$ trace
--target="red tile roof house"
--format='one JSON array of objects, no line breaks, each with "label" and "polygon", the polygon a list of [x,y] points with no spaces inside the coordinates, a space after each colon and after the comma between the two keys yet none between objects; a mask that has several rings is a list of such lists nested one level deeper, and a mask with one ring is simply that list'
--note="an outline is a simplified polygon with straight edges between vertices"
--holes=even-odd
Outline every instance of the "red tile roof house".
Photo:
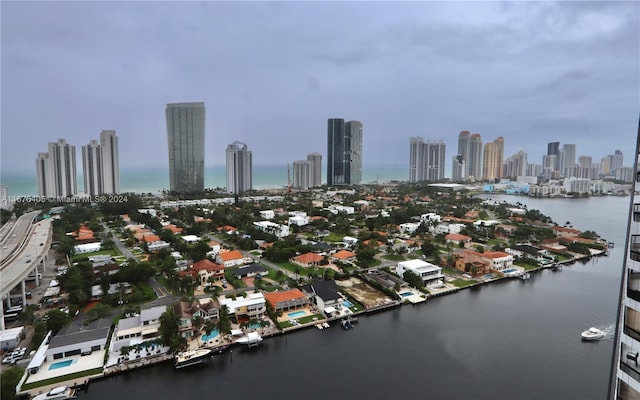
[{"label": "red tile roof house", "polygon": [[220,253],[216,256],[216,262],[223,264],[226,268],[239,265],[243,265],[251,261],[251,259],[244,256],[240,251],[236,250],[229,251]]},{"label": "red tile roof house", "polygon": [[350,251],[346,250],[340,250],[332,255],[331,257],[338,260],[345,261],[351,260],[355,259],[356,255],[356,254]]},{"label": "red tile roof house", "polygon": [[224,276],[224,265],[216,263],[214,263],[208,259],[203,259],[189,266],[189,270],[197,272],[200,282],[200,284],[204,284],[209,281],[209,277],[215,280],[221,280]]},{"label": "red tile roof house", "polygon": [[324,257],[318,254],[311,252],[309,252],[295,257],[291,259],[292,263],[305,267],[318,266],[324,259]]},{"label": "red tile roof house", "polygon": [[445,240],[450,243],[453,243],[458,244],[461,240],[465,243],[467,243],[471,242],[472,238],[468,236],[461,234],[451,233],[445,236]]},{"label": "red tile roof house", "polygon": [[266,300],[273,308],[276,312],[281,311],[286,311],[298,308],[303,307],[309,304],[309,299],[303,292],[298,289],[291,289],[291,290],[272,292],[264,294]]}]

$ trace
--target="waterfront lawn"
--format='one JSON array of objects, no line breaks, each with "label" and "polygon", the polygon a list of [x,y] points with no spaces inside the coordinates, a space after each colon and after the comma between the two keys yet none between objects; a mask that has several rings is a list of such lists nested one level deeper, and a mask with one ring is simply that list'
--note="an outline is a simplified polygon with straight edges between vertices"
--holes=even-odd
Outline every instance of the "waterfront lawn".
[{"label": "waterfront lawn", "polygon": [[457,279],[447,283],[449,283],[454,285],[457,287],[461,288],[469,286],[477,283],[479,281],[473,280],[467,280],[461,279]]},{"label": "waterfront lawn", "polygon": [[315,315],[310,315],[295,319],[300,324],[305,324],[314,321],[322,320],[326,317],[320,314],[313,314]]},{"label": "waterfront lawn", "polygon": [[21,390],[24,391],[34,389],[40,387],[59,383],[79,378],[96,375],[103,373],[103,368],[99,367],[90,370],[82,371],[76,373],[64,375],[52,378],[34,382],[22,385]]}]

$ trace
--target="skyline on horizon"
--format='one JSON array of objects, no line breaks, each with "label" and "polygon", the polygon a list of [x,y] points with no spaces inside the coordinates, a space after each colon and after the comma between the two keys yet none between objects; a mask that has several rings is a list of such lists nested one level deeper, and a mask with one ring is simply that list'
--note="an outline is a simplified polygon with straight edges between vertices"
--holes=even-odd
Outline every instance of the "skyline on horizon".
[{"label": "skyline on horizon", "polygon": [[[207,166],[224,165],[226,144],[239,140],[254,149],[271,149],[254,153],[255,165],[272,165],[283,160],[280,148],[286,148],[288,164],[319,151],[326,160],[326,119],[345,115],[364,123],[363,162],[395,164],[408,157],[408,138],[421,135],[426,140],[443,140],[450,150],[446,163],[448,167],[461,129],[481,134],[484,142],[505,136],[505,158],[525,148],[531,161],[539,163],[548,142],[576,143],[578,155],[592,155],[595,161],[617,149],[627,150],[634,142],[640,74],[639,2],[448,3],[230,3],[224,2],[180,3],[4,2],[0,3],[2,62],[2,139],[1,170],[9,172],[31,170],[37,150],[60,137],[79,147],[102,130],[116,130],[120,139],[121,169],[167,166],[166,128],[162,110],[168,102],[201,101],[208,105],[205,149]],[[326,21],[331,21],[337,29],[326,31]],[[358,27],[346,22],[360,20]]]}]

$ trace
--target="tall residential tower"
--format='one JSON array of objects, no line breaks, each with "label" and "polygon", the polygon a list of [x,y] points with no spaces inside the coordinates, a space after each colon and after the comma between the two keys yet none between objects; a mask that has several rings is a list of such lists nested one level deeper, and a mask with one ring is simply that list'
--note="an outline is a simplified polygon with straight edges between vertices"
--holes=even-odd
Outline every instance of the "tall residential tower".
[{"label": "tall residential tower", "polygon": [[77,195],[76,155],[75,152],[75,146],[68,144],[65,139],[60,139],[56,142],[50,142],[48,145],[48,152],[38,154],[36,161],[36,168],[38,191],[38,196],[55,197],[65,197]]},{"label": "tall residential tower", "polygon": [[203,102],[194,102],[190,103],[172,103],[166,105],[166,117],[169,160],[170,190],[179,192],[204,190],[204,160],[205,138],[205,106]]},{"label": "tall residential tower", "polygon": [[247,145],[239,141],[235,141],[226,148],[226,188],[228,193],[238,194],[247,191],[252,190],[252,152],[248,150]]},{"label": "tall residential tower", "polygon": [[446,146],[442,140],[438,142],[423,141],[422,137],[412,137],[410,140],[410,175],[409,182],[432,181],[444,180],[445,160],[445,154]]},{"label": "tall residential tower", "polygon": [[93,140],[87,145],[82,146],[82,157],[83,169],[84,193],[93,196],[106,193],[120,193],[119,173],[118,139],[114,130],[103,130],[100,135],[100,142]]},{"label": "tall residential tower", "polygon": [[639,180],[637,173],[639,165],[640,143],[640,124],[639,122],[636,146],[634,171],[637,175],[632,187],[624,261],[622,271],[617,318],[616,336],[614,347],[612,371],[609,388],[610,394],[609,398],[613,400],[621,400],[640,399],[640,366],[639,362],[640,348],[640,193]]},{"label": "tall residential tower", "polygon": [[363,126],[361,122],[357,121],[351,121],[345,122],[344,119],[336,118],[328,119],[327,175],[327,185],[349,185],[361,183],[362,175],[362,158]]}]

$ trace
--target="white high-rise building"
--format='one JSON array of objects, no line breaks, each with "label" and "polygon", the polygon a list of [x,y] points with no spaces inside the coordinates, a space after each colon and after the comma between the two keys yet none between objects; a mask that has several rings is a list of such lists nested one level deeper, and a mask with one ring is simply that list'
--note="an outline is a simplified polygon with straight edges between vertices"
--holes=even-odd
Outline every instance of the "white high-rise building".
[{"label": "white high-rise building", "polygon": [[238,141],[236,141],[229,145],[226,150],[226,174],[227,192],[236,194],[251,190],[252,190],[252,152],[248,150],[247,145]]},{"label": "white high-rise building", "polygon": [[102,156],[103,185],[103,189],[102,193],[120,193],[119,153],[118,138],[114,130],[103,130],[100,134],[100,141]]},{"label": "white high-rise building", "polygon": [[101,147],[97,140],[91,140],[89,144],[82,147],[83,176],[84,186],[84,193],[88,195],[93,196],[103,193],[103,167]]},{"label": "white high-rise building", "polygon": [[85,194],[93,196],[106,193],[120,193],[119,182],[118,138],[113,130],[103,130],[100,135],[100,143],[96,140],[92,140],[89,144],[82,147],[83,177]]},{"label": "white high-rise building", "polygon": [[310,163],[310,181],[309,183],[310,187],[316,187],[322,185],[322,154],[314,152],[307,155],[307,159]]},{"label": "white high-rise building", "polygon": [[409,182],[434,181],[438,181],[444,179],[446,145],[442,140],[438,142],[423,141],[422,137],[412,137],[410,140],[410,173]]},{"label": "white high-rise building", "polygon": [[68,144],[65,139],[60,139],[56,142],[49,142],[48,147],[48,152],[44,153],[39,153],[36,162],[36,169],[38,192],[38,196],[53,197],[65,197],[77,195],[77,186],[76,163],[75,146]]}]

